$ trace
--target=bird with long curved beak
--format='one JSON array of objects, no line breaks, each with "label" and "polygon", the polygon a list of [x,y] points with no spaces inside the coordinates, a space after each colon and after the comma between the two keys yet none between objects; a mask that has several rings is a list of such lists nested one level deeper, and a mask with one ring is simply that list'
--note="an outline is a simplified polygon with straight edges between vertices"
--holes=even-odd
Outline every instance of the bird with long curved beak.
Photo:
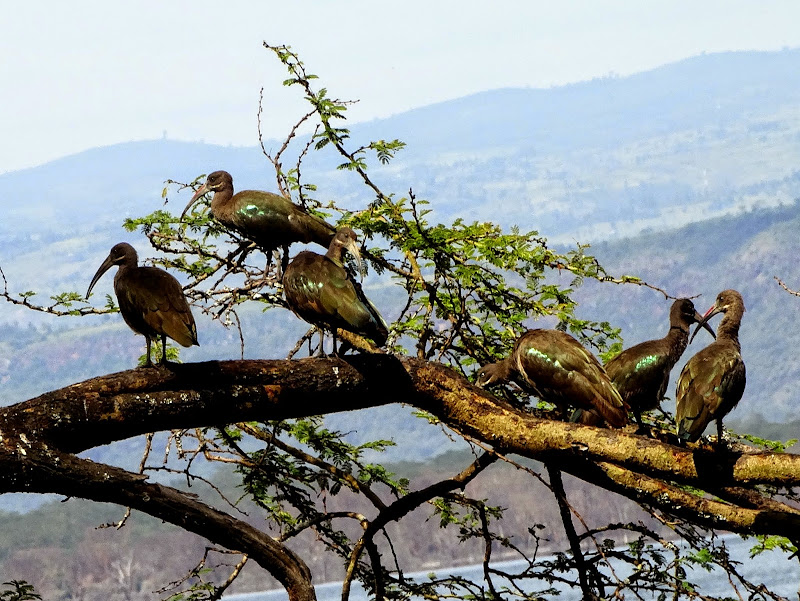
[{"label": "bird with long curved beak", "polygon": [[211,215],[222,224],[256,243],[271,258],[272,250],[283,248],[283,270],[288,262],[288,246],[296,242],[315,243],[328,248],[336,232],[335,228],[323,220],[311,214],[285,197],[270,192],[253,190],[244,190],[234,193],[233,178],[228,172],[219,170],[209,174],[205,182],[197,190],[184,209],[181,215],[182,221],[191,207],[204,195],[209,192],[214,192],[211,202]]},{"label": "bird with long curved beak", "polygon": [[596,412],[605,422],[614,427],[624,426],[628,422],[627,406],[611,382],[599,361],[572,336],[559,330],[534,329],[529,330],[517,339],[510,355],[501,361],[482,366],[476,375],[476,385],[483,388],[514,382],[527,392],[559,407],[566,419],[569,405]]},{"label": "bird with long curved beak", "polygon": [[301,251],[288,265],[283,276],[284,297],[292,311],[302,319],[318,327],[330,329],[334,336],[334,354],[337,327],[371,339],[379,346],[385,345],[388,337],[388,327],[380,313],[365,295],[359,283],[355,281],[344,267],[343,254],[346,249],[355,259],[363,276],[363,266],[355,232],[350,227],[340,227],[332,241],[325,256],[309,251]]},{"label": "bird with long curved beak", "polygon": [[[658,407],[666,392],[671,371],[686,349],[689,340],[691,324],[703,322],[703,318],[696,310],[692,301],[686,297],[674,301],[670,307],[669,322],[669,329],[664,337],[639,343],[624,350],[605,364],[606,372],[623,399],[628,403],[640,427],[643,427],[641,413]],[[717,337],[709,324],[703,323],[703,327],[715,338]]]},{"label": "bird with long curved beak", "polygon": [[725,314],[717,329],[717,339],[692,357],[683,368],[677,384],[676,397],[676,419],[678,437],[684,441],[697,441],[712,420],[717,421],[717,445],[721,444],[723,435],[722,420],[740,401],[746,385],[746,372],[738,336],[741,320],[745,311],[744,303],[740,293],[732,288],[719,293],[714,303],[704,315],[692,334],[692,338],[711,317],[720,313]]},{"label": "bird with long curved beak", "polygon": [[114,288],[120,311],[125,322],[134,332],[145,336],[147,344],[147,366],[152,366],[151,355],[151,339],[160,337],[162,345],[161,365],[166,364],[166,336],[186,347],[198,345],[196,324],[179,282],[171,275],[160,268],[149,266],[139,266],[136,250],[129,244],[123,242],[114,246],[93,277],[86,294],[87,300],[98,280],[113,266],[118,266],[118,270],[114,278]]}]

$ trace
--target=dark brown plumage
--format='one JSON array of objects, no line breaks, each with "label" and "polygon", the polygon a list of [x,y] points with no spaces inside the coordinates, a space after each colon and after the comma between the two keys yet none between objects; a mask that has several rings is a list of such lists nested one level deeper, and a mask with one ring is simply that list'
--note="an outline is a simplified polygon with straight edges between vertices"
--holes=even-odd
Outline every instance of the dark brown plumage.
[{"label": "dark brown plumage", "polygon": [[119,268],[114,278],[114,289],[123,319],[134,332],[145,336],[147,344],[147,365],[151,367],[151,340],[160,336],[162,344],[162,353],[161,364],[166,364],[166,336],[186,347],[198,344],[196,327],[194,319],[179,282],[171,275],[162,269],[149,266],[138,266],[136,250],[128,243],[120,243],[114,246],[93,277],[86,294],[87,299],[95,284],[106,271],[116,264]]},{"label": "dark brown plumage", "polygon": [[618,428],[627,422],[627,409],[621,397],[613,386],[599,361],[572,336],[559,330],[536,329],[528,331],[517,340],[510,355],[502,361],[484,366],[477,373],[476,384],[482,388],[513,381],[528,392],[547,402],[553,403],[565,412],[568,405],[596,410],[608,424]]},{"label": "dark brown plumage", "polygon": [[676,417],[678,437],[683,441],[697,441],[712,420],[717,420],[718,443],[722,442],[722,419],[737,405],[743,394],[746,382],[746,373],[738,337],[740,322],[746,310],[740,292],[730,289],[719,293],[714,304],[705,314],[695,330],[695,334],[708,319],[718,313],[725,313],[717,331],[717,340],[692,357],[683,368],[677,384],[676,397]]},{"label": "dark brown plumage", "polygon": [[[623,399],[630,407],[638,423],[642,426],[641,413],[658,407],[666,392],[671,371],[687,347],[691,324],[701,322],[702,316],[696,311],[691,299],[677,299],[672,305],[670,311],[670,329],[663,338],[642,342],[624,350],[605,365],[606,372]],[[714,331],[704,322],[704,326],[714,337]]]},{"label": "dark brown plumage", "polygon": [[232,177],[227,171],[216,171],[208,175],[206,182],[197,190],[181,214],[181,219],[193,204],[203,195],[208,192],[214,192],[210,207],[212,216],[225,226],[238,232],[255,243],[270,255],[272,250],[284,248],[284,256],[289,245],[295,242],[309,243],[313,242],[328,248],[335,234],[335,228],[284,197],[270,192],[251,190],[245,190],[234,193]]},{"label": "dark brown plumage", "polygon": [[379,346],[385,345],[388,335],[388,326],[374,305],[367,299],[361,287],[350,275],[344,267],[342,254],[345,249],[349,251],[360,265],[360,253],[355,232],[350,227],[342,227],[337,232],[325,256],[309,251],[302,251],[288,264],[283,277],[284,293],[287,303],[294,313],[311,324],[332,330],[334,335],[337,327],[371,339]]}]

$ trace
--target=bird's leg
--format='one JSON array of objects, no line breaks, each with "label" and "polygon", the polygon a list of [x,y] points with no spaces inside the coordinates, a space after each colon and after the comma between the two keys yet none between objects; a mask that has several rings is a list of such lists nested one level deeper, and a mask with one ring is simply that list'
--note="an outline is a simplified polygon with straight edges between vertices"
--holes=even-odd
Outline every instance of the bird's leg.
[{"label": "bird's leg", "polygon": [[274,250],[269,250],[265,253],[266,255],[267,261],[265,269],[265,274],[268,274],[272,263],[273,254]]},{"label": "bird's leg", "polygon": [[162,365],[166,365],[167,363],[166,352],[166,334],[162,334],[161,340],[162,350],[162,356],[160,364]]},{"label": "bird's leg", "polygon": [[147,354],[145,367],[152,367],[153,365],[151,359],[151,340],[149,336],[146,336],[146,342]]},{"label": "bird's leg", "polygon": [[717,431],[717,450],[721,450],[723,446],[723,428],[721,419],[716,419]]},{"label": "bird's leg", "polygon": [[282,248],[282,255],[280,265],[280,272],[278,275],[278,280],[281,281],[283,276],[288,266],[289,260],[289,246],[285,244]]},{"label": "bird's leg", "polygon": [[646,433],[646,428],[643,422],[642,416],[640,411],[634,410],[633,413],[638,426],[637,432],[642,432]]},{"label": "bird's leg", "polygon": [[[327,357],[327,355],[324,350],[324,329],[322,328],[318,328],[319,333],[320,335],[319,356],[322,357]],[[334,334],[334,346],[335,344],[335,332]]]}]

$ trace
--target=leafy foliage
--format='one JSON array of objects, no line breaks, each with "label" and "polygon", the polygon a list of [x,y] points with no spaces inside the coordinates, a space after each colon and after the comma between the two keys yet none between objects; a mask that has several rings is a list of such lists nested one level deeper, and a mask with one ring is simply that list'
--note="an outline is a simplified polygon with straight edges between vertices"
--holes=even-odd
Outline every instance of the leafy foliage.
[{"label": "leafy foliage", "polygon": [[[578,318],[572,294],[585,278],[640,283],[635,277],[611,278],[581,244],[568,253],[555,252],[537,232],[504,232],[494,224],[457,220],[449,225],[428,222],[431,215],[427,200],[418,200],[411,190],[404,198],[382,192],[368,175],[368,151],[373,151],[379,163],[388,163],[404,145],[398,140],[373,142],[348,150],[349,130],[342,126],[349,102],[331,98],[327,90],[311,87],[316,78],[307,72],[295,53],[286,47],[269,47],[290,71],[284,85],[300,87],[311,108],[310,115],[319,121],[310,143],[315,152],[333,148],[345,161],[338,167],[356,174],[375,195],[375,201],[358,211],[329,201],[325,215],[339,214],[338,224],[354,227],[371,242],[365,252],[377,274],[388,272],[406,297],[392,326],[392,350],[444,362],[468,374],[475,364],[482,364],[506,354],[515,339],[538,319],[547,316],[556,319],[559,328],[569,331],[601,351],[619,342],[619,330],[606,323]],[[285,308],[278,271],[264,269],[265,259],[252,261],[259,249],[203,214],[204,206],[180,222],[164,210],[125,223],[127,229],[139,228],[165,256],[154,262],[187,273],[186,293],[210,315],[229,324],[236,322],[235,311],[240,303],[253,300]],[[298,201],[313,208],[321,204],[306,195],[316,187],[301,181],[299,166],[309,149],[308,143],[297,151],[297,169],[282,171],[283,154],[290,149],[290,138],[276,156],[266,155],[276,168],[279,189],[300,194]],[[197,188],[199,179],[180,187]]]},{"label": "leafy foliage", "polygon": [[43,598],[35,592],[35,587],[23,580],[11,580],[11,581],[3,583],[3,586],[11,587],[3,591],[0,591],[0,600],[5,601],[30,601]]},{"label": "leafy foliage", "polygon": [[[469,482],[500,457],[542,483],[561,500],[552,482],[546,484],[536,468],[518,464],[494,450],[482,449],[459,474],[419,489],[372,460],[390,441],[349,444],[345,432],[329,430],[319,416],[295,420],[240,424],[175,432],[171,440],[187,463],[186,476],[196,457],[235,465],[243,495],[257,506],[266,526],[279,542],[311,539],[339,558],[345,567],[345,599],[351,579],[358,578],[375,598],[446,598],[495,599],[506,595],[527,600],[557,594],[556,584],[614,597],[623,589],[660,596],[695,593],[684,566],[722,567],[748,589],[755,588],[737,574],[724,548],[704,539],[700,530],[680,519],[667,519],[650,509],[650,525],[630,520],[591,530],[588,525],[578,541],[569,512],[582,519],[564,500],[561,518],[573,552],[538,558],[542,525],[527,525],[529,539],[523,547],[502,529],[507,510],[469,495]],[[396,318],[391,326],[390,351],[441,362],[468,376],[479,366],[507,355],[516,338],[542,318],[571,333],[598,352],[610,355],[621,349],[619,330],[607,322],[582,319],[573,295],[586,279],[619,284],[648,285],[635,277],[609,275],[583,244],[565,252],[553,249],[537,232],[504,231],[494,223],[455,221],[449,224],[435,223],[427,200],[417,198],[411,188],[405,196],[383,192],[369,176],[370,162],[389,163],[405,145],[400,140],[381,140],[355,146],[344,123],[349,102],[330,97],[327,88],[313,88],[316,79],[288,46],[266,46],[289,71],[284,85],[298,89],[310,106],[276,154],[264,153],[275,169],[279,192],[327,219],[355,228],[366,238],[364,254],[376,274],[391,281]],[[237,308],[247,301],[285,309],[279,263],[237,232],[227,230],[207,214],[208,202],[200,202],[182,219],[164,211],[125,221],[124,228],[144,233],[160,255],[150,261],[183,275],[187,297],[207,315],[230,326],[239,324]],[[405,577],[396,555],[392,571],[382,562],[377,539],[385,537],[384,554],[394,556],[388,524],[427,504],[441,531],[454,532],[457,540],[483,547],[484,585],[458,577],[417,582]],[[308,154],[316,152],[335,153],[338,170],[361,180],[373,199],[359,208],[315,200],[316,185],[304,181],[301,167]],[[53,306],[38,308],[57,314],[103,313],[118,310],[110,297],[103,309],[76,305],[84,301],[76,292],[52,296]],[[198,566],[185,577],[190,587],[170,599],[216,598],[223,588],[203,579],[207,568]],[[524,560],[527,567],[519,574],[501,572],[490,564],[492,551],[498,548]],[[299,126],[312,121],[314,132],[305,143],[294,137]],[[666,539],[665,533],[689,541],[689,550],[682,550]],[[179,189],[198,189],[202,176],[188,183],[167,182]],[[620,552],[616,542],[632,533],[638,538]],[[631,576],[617,577],[612,561],[622,562]],[[31,293],[23,293],[16,302],[30,307]],[[287,153],[293,153],[291,168],[284,169]],[[168,359],[177,360],[177,349],[168,348]],[[292,357],[302,345],[303,339],[287,354]]]}]

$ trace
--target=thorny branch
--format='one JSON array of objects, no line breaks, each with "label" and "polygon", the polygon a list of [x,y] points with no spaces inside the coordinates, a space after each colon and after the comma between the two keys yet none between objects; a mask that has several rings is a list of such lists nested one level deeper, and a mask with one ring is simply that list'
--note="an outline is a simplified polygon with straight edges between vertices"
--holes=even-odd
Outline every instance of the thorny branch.
[{"label": "thorny branch", "polygon": [[800,291],[797,291],[789,288],[781,279],[776,276],[774,276],[774,278],[781,287],[787,292],[791,294],[796,296],[800,296]]},{"label": "thorny branch", "polygon": [[[616,525],[575,533],[560,476],[562,471],[636,501],[677,532],[679,520],[745,533],[779,533],[800,541],[800,510],[753,487],[756,482],[785,488],[800,485],[800,463],[792,456],[730,449],[726,456],[698,444],[685,448],[619,431],[602,430],[543,419],[477,390],[455,372],[435,363],[384,355],[340,360],[221,362],[132,371],[91,380],[0,411],[0,467],[7,476],[0,490],[52,491],[119,503],[173,522],[244,555],[224,583],[216,587],[211,598],[219,598],[251,557],[285,585],[292,600],[314,599],[308,567],[282,544],[302,531],[336,520],[358,520],[364,531],[352,547],[342,543],[339,553],[349,560],[342,597],[346,599],[365,550],[370,559],[376,598],[384,597],[387,581],[374,539],[391,522],[439,496],[477,510],[484,547],[484,572],[492,598],[499,598],[489,563],[497,536],[491,532],[485,504],[454,494],[496,460],[512,453],[544,462],[550,472],[550,486],[557,498],[585,597],[604,588],[593,564],[606,558],[594,535],[615,528],[638,532],[670,549],[673,545],[645,526]],[[497,291],[498,271],[515,267],[483,264],[456,247],[463,239],[451,231],[447,236],[425,222],[413,192],[409,190],[410,220],[402,201],[383,193],[366,172],[362,157],[368,149],[391,154],[390,146],[362,145],[353,152],[344,145],[348,131],[333,126],[346,102],[330,99],[313,88],[300,60],[290,49],[264,45],[281,56],[314,107],[295,123],[278,152],[271,156],[262,138],[263,88],[257,113],[260,148],[276,170],[278,190],[286,197],[296,191],[304,205],[311,186],[301,184],[301,163],[315,144],[331,144],[377,198],[367,209],[350,213],[331,204],[332,209],[352,218],[371,216],[385,231],[394,256],[364,250],[371,263],[399,277],[408,296],[400,318],[423,318],[432,325],[417,336],[417,357],[449,359],[463,373],[462,357],[478,362],[494,355],[469,304],[478,301],[486,310],[499,312],[518,301],[516,288]],[[370,517],[354,511],[329,511],[298,521],[275,539],[230,515],[202,504],[194,495],[147,482],[143,472],[175,469],[144,466],[148,448],[137,475],[79,459],[72,453],[137,434],[172,429],[176,446],[194,428],[236,423],[242,432],[323,473],[367,499],[378,515]],[[413,403],[486,451],[457,476],[388,501],[337,464],[289,444],[252,421],[272,421],[398,402]],[[236,307],[246,299],[284,307],[277,271],[258,263],[257,246],[194,212],[183,224],[166,215],[158,226],[140,224],[154,248],[166,255],[151,261],[190,273],[185,293],[204,313],[229,325],[235,320],[244,352],[244,339]],[[628,276],[612,277],[579,244],[575,263],[547,248],[546,240],[532,232],[524,241],[538,246],[541,268],[611,283],[645,286],[673,299],[665,290]],[[189,482],[199,477],[188,472],[195,457],[253,467],[249,453],[220,429],[224,448],[196,428],[197,447],[177,453],[189,461],[182,473]],[[80,295],[52,297],[52,305],[34,305],[28,293],[12,295],[2,268],[3,298],[13,304],[56,315],[104,314],[116,308],[73,307]],[[288,174],[283,172],[283,157],[302,126],[316,116],[320,120]],[[598,548],[594,555],[581,553],[580,542],[589,536]],[[468,244],[491,242],[497,231],[474,235]],[[470,283],[453,276],[455,269],[474,268]],[[432,253],[402,245],[416,235]],[[485,592],[464,580],[459,584],[476,596]],[[360,340],[349,340],[354,347],[376,351]],[[526,326],[521,322],[506,327],[515,335]],[[604,334],[605,328],[586,325],[589,334]],[[573,580],[550,574],[552,580],[574,585]],[[730,565],[725,569],[754,591]],[[666,591],[658,585],[643,585],[640,590]],[[513,585],[530,574],[509,578]],[[800,295],[775,278],[789,293]],[[216,247],[207,243],[217,235]]]}]

